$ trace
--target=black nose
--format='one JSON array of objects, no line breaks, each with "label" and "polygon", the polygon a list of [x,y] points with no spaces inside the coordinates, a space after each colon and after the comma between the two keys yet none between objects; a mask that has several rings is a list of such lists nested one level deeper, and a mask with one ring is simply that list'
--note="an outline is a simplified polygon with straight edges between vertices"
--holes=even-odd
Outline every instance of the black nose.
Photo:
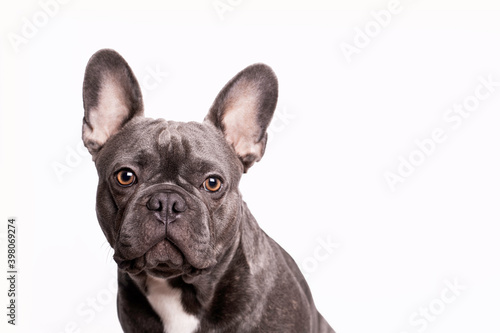
[{"label": "black nose", "polygon": [[169,224],[175,221],[180,213],[184,212],[187,208],[185,200],[178,194],[174,192],[161,192],[153,194],[147,203],[147,208],[151,211],[155,212],[156,217],[164,224]]}]

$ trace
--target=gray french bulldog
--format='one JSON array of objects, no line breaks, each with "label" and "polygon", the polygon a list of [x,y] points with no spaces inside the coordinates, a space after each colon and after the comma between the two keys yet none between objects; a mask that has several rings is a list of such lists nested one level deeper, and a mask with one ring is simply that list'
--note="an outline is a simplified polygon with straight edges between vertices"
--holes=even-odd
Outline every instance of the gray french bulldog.
[{"label": "gray french bulldog", "polygon": [[305,333],[334,332],[315,307],[308,285],[293,259],[274,241],[262,231],[242,199],[238,186],[241,176],[264,155],[267,137],[266,130],[277,104],[278,84],[274,73],[267,65],[257,64],[247,67],[228,82],[218,95],[202,123],[192,122],[184,123],[144,117],[143,102],[139,84],[125,60],[113,50],[105,49],[93,54],[86,67],[83,89],[84,114],[82,138],[96,165],[99,178],[96,209],[99,223],[114,252],[114,259],[118,265],[118,316],[124,332],[208,333],[283,332]]}]

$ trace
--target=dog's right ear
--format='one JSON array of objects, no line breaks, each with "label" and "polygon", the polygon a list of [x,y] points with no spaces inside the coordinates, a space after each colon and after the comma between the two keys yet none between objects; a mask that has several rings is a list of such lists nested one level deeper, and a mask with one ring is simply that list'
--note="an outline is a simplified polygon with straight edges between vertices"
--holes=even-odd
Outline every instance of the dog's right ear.
[{"label": "dog's right ear", "polygon": [[90,59],[86,68],[83,86],[84,117],[83,121],[82,136],[85,145],[95,161],[97,153],[111,136],[115,134],[129,121],[134,117],[143,116],[143,103],[142,96],[138,82],[128,64],[115,50],[104,49],[95,53]]}]

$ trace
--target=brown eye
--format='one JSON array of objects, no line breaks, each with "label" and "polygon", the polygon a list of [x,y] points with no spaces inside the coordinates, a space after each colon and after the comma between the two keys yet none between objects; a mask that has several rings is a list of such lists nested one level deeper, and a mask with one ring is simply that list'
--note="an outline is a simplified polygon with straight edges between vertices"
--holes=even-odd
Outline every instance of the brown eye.
[{"label": "brown eye", "polygon": [[209,192],[216,192],[221,188],[222,184],[221,180],[215,177],[210,177],[206,179],[203,184],[205,190]]},{"label": "brown eye", "polygon": [[120,186],[125,187],[126,187],[130,186],[134,184],[136,180],[136,177],[134,173],[129,169],[121,169],[116,175],[116,179]]}]

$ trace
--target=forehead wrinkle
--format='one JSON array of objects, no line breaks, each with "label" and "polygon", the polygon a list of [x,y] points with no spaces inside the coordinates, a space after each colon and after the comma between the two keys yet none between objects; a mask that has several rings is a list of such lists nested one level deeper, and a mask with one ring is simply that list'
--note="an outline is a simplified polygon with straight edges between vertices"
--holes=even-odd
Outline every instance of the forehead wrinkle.
[{"label": "forehead wrinkle", "polygon": [[174,179],[179,177],[179,167],[184,163],[189,152],[189,147],[185,146],[186,143],[182,134],[178,129],[180,125],[179,123],[169,121],[161,130],[157,138],[158,149],[160,156],[160,164],[162,172],[167,179]]},{"label": "forehead wrinkle", "polygon": [[166,151],[167,150],[171,140],[171,134],[168,128],[169,127],[165,127],[159,134],[158,136],[157,143],[159,147],[162,151]]}]

